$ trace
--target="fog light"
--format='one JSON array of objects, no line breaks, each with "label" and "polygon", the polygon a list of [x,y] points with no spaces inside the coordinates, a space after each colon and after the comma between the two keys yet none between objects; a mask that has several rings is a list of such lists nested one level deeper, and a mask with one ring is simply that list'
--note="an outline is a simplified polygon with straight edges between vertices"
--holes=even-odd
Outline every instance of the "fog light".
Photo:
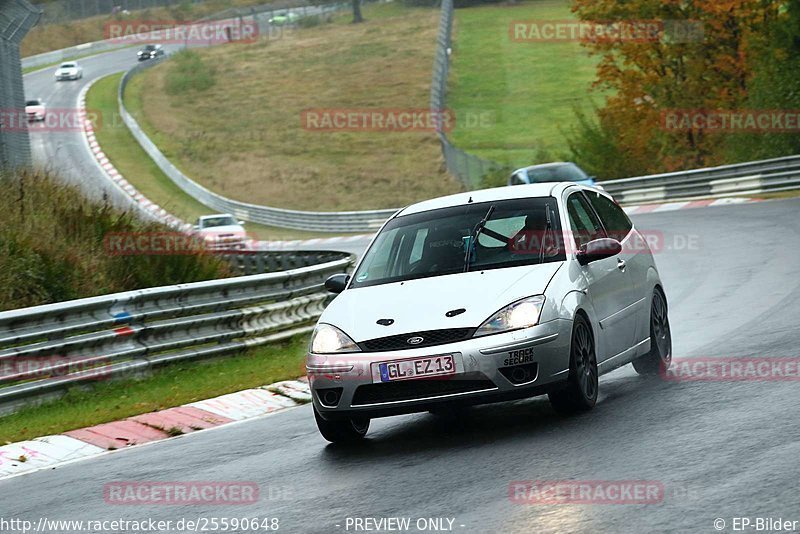
[{"label": "fog light", "polygon": [[332,408],[337,406],[339,402],[343,389],[344,388],[328,388],[326,389],[322,389],[316,390],[317,396],[320,402],[323,406]]}]

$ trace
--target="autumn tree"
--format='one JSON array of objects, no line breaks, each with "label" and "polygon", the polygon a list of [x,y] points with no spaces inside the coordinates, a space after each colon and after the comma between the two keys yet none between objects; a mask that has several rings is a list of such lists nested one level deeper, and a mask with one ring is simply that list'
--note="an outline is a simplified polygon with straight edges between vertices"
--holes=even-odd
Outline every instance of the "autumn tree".
[{"label": "autumn tree", "polygon": [[583,42],[590,52],[599,56],[595,88],[607,95],[603,106],[597,110],[596,123],[585,115],[579,117],[582,127],[571,143],[576,154],[590,160],[584,165],[602,177],[616,177],[600,165],[610,164],[617,176],[686,168],[715,163],[723,137],[700,129],[669,129],[663,121],[665,112],[679,110],[716,110],[735,109],[747,101],[749,83],[752,78],[751,49],[770,23],[779,16],[779,3],[768,0],[610,0],[575,0],[573,10],[582,21],[611,27],[645,29],[638,33],[620,31],[617,35],[590,36]]}]

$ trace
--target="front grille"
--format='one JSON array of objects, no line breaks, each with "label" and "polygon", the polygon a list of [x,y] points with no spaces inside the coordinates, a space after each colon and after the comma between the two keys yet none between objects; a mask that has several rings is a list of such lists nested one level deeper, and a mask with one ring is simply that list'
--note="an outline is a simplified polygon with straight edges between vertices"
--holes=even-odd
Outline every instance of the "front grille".
[{"label": "front grille", "polygon": [[439,379],[433,378],[361,385],[357,388],[352,401],[353,406],[410,400],[491,389],[497,388],[493,382],[480,375],[472,375],[476,378],[455,378]]},{"label": "front grille", "polygon": [[[475,329],[471,328],[459,328],[457,329],[448,329],[408,333],[373,339],[359,343],[361,350],[365,352],[375,352],[390,351],[426,347],[461,341],[468,339],[473,335]],[[408,343],[408,340],[413,338],[422,338],[423,342],[415,344]]]}]

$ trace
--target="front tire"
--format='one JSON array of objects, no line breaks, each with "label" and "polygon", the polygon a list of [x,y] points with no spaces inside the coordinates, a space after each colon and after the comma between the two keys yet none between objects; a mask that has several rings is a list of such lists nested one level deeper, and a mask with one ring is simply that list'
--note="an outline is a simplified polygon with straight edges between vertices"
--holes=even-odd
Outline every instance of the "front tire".
[{"label": "front tire", "polygon": [[666,300],[660,290],[656,289],[652,300],[650,324],[650,352],[632,362],[634,369],[641,375],[653,375],[664,372],[670,367],[672,359],[671,335]]},{"label": "front tire", "polygon": [[354,419],[350,418],[329,420],[323,419],[315,407],[313,407],[315,419],[320,433],[326,440],[332,443],[355,443],[362,440],[366,436],[370,423],[370,419]]},{"label": "front tire", "polygon": [[591,329],[587,321],[581,315],[577,315],[574,322],[570,350],[570,369],[566,387],[548,394],[551,404],[556,411],[563,414],[571,414],[585,412],[595,407],[599,388],[598,373],[595,347]]}]

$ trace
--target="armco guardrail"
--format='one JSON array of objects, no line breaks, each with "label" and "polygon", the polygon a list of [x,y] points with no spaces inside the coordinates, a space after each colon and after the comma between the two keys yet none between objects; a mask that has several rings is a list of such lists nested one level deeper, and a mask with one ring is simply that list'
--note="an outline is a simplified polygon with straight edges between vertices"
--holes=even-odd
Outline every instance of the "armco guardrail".
[{"label": "armco guardrail", "polygon": [[227,198],[211,191],[189,178],[173,165],[145,133],[124,107],[123,97],[126,86],[133,75],[158,63],[151,61],[137,66],[126,72],[120,83],[118,98],[121,118],[137,141],[163,172],[186,193],[205,205],[215,210],[233,214],[240,219],[264,225],[303,230],[326,232],[375,232],[397,209],[362,211],[332,212],[317,212],[290,210],[251,204]]},{"label": "armco guardrail", "polygon": [[353,262],[352,257],[346,256],[326,263],[279,272],[154,288],[83,299],[4,312],[0,312],[0,403],[5,411],[31,399],[54,394],[74,385],[144,371],[165,363],[236,353],[246,348],[309,331],[330,297],[323,289],[324,279],[333,274],[346,272]]},{"label": "armco guardrail", "polygon": [[[450,51],[452,46],[452,30],[454,14],[454,5],[453,0],[442,0],[441,4],[439,25],[434,60],[430,99],[430,108],[433,113],[444,112],[446,108],[446,101],[447,83],[449,72]],[[477,189],[481,187],[482,178],[488,173],[500,169],[502,165],[468,153],[451,144],[444,130],[438,125],[437,133],[448,172],[459,179],[467,189]]]},{"label": "armco guardrail", "polygon": [[711,197],[718,198],[748,194],[757,194],[765,192],[776,192],[800,188],[800,156],[788,156],[779,158],[684,171],[606,181],[602,182],[603,187],[623,204],[630,204]]},{"label": "armco guardrail", "polygon": [[27,69],[49,65],[76,58],[87,55],[91,55],[116,49],[131,46],[140,45],[141,41],[134,40],[136,36],[130,36],[124,40],[120,39],[108,40],[87,43],[67,48],[26,57],[22,59],[21,64],[23,69]]}]

